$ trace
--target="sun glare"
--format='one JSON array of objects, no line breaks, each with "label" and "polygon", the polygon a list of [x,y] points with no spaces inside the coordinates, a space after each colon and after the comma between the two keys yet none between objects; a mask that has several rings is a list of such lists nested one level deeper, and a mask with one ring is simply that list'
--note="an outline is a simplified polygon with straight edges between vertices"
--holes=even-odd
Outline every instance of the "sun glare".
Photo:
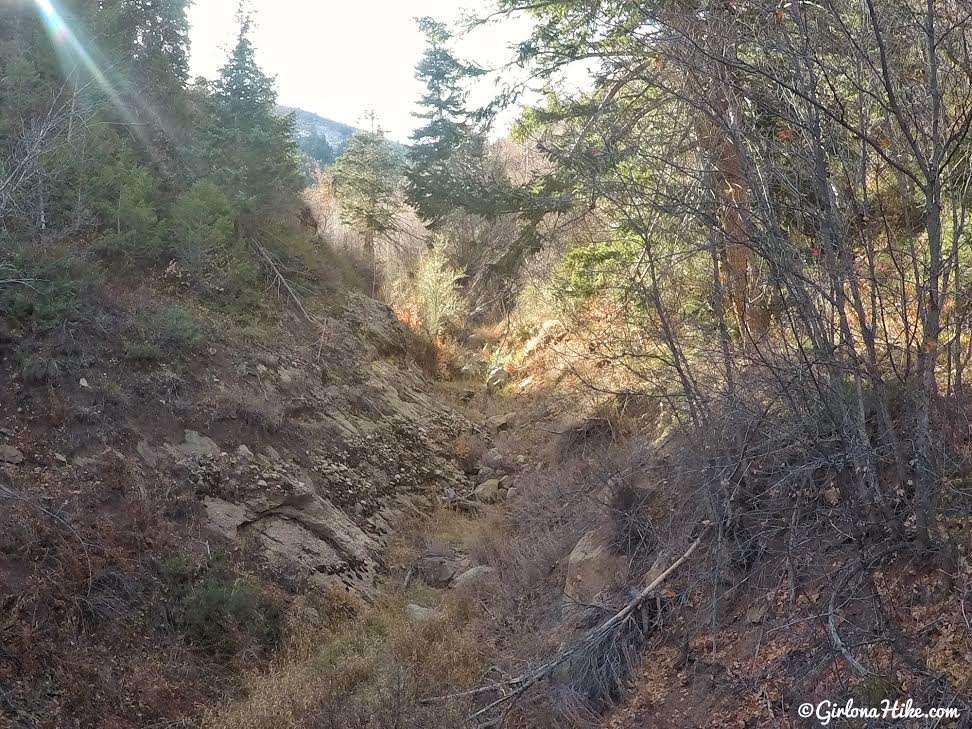
[{"label": "sun glare", "polygon": [[[122,97],[117,87],[94,59],[83,43],[68,25],[63,15],[57,8],[52,0],[33,0],[42,17],[48,33],[68,77],[78,73],[79,67],[83,68],[92,81],[98,85],[110,101],[127,121],[131,123],[134,132],[140,136],[138,119],[127,102]],[[135,99],[131,102],[139,104],[140,110],[155,118],[159,117],[153,110],[146,108]]]}]

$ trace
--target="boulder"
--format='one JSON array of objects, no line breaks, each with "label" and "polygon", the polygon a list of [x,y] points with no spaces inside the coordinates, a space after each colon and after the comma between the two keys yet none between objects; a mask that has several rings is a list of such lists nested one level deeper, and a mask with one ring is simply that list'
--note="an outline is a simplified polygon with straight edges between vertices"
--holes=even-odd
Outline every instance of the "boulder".
[{"label": "boulder", "polygon": [[477,500],[484,503],[495,503],[500,497],[499,488],[500,490],[500,481],[496,479],[488,479],[475,488],[475,495]]},{"label": "boulder", "polygon": [[18,449],[12,446],[6,445],[2,445],[0,448],[0,462],[16,465],[22,463],[24,459],[23,453]]},{"label": "boulder", "polygon": [[290,391],[294,386],[294,377],[290,369],[280,368],[277,373],[278,380],[280,388],[285,391]]},{"label": "boulder", "polygon": [[564,593],[569,601],[584,604],[593,604],[601,594],[619,581],[623,574],[624,562],[618,555],[612,554],[609,545],[611,536],[607,528],[599,528],[586,533],[577,543],[568,558],[567,573]]},{"label": "boulder", "polygon": [[495,471],[505,471],[509,470],[509,464],[503,454],[496,448],[491,448],[483,455],[483,463],[486,467],[494,470]]},{"label": "boulder", "polygon": [[494,435],[498,433],[509,429],[512,424],[514,416],[510,413],[506,414],[493,416],[486,420],[486,426],[488,431]]},{"label": "boulder", "polygon": [[414,624],[428,622],[434,615],[434,610],[410,602],[405,609],[406,618],[409,622]]},{"label": "boulder", "polygon": [[505,368],[499,367],[490,371],[487,380],[487,386],[491,388],[499,387],[507,383],[510,379],[510,375]]},{"label": "boulder", "polygon": [[148,442],[144,440],[140,440],[136,446],[136,451],[147,465],[153,467],[157,466],[160,459],[160,455],[157,449],[150,446]]},{"label": "boulder", "polygon": [[453,589],[460,590],[474,588],[480,585],[487,578],[493,574],[494,570],[491,566],[481,565],[470,568],[455,578],[452,584]]},{"label": "boulder", "polygon": [[246,494],[241,504],[218,498],[208,498],[203,501],[208,527],[231,540],[253,539],[270,563],[288,571],[294,570],[308,577],[311,583],[322,588],[343,583],[363,592],[372,588],[377,565],[374,557],[381,550],[378,542],[359,528],[346,514],[303,482],[292,481],[286,490],[267,487]]},{"label": "boulder", "polygon": [[445,587],[449,585],[458,573],[460,566],[458,560],[435,555],[427,555],[420,559],[418,565],[418,573],[425,582],[433,587]]}]

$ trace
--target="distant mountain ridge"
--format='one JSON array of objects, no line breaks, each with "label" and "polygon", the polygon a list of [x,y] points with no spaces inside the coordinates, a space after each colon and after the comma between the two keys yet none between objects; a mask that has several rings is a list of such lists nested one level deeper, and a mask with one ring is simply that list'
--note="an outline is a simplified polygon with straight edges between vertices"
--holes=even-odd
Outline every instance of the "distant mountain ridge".
[{"label": "distant mountain ridge", "polygon": [[323,134],[334,151],[338,155],[344,150],[349,139],[357,132],[362,130],[350,125],[335,121],[306,110],[294,107],[277,106],[281,114],[293,113],[296,118],[296,125],[298,140],[302,140],[316,134]]}]

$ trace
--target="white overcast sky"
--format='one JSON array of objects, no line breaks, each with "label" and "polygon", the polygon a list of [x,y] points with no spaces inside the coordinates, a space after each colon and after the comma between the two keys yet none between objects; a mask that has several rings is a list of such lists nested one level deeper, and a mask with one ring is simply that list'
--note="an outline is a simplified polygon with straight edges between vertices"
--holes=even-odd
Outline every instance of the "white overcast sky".
[{"label": "white overcast sky", "polygon": [[[404,142],[417,124],[411,113],[423,87],[414,79],[414,68],[425,47],[423,35],[418,31],[414,18],[427,15],[447,22],[457,18],[463,7],[479,14],[491,8],[489,0],[288,0],[251,0],[256,26],[254,37],[259,63],[268,74],[276,76],[280,104],[296,106],[344,123],[359,124],[366,109],[374,109],[379,121],[392,137]],[[238,0],[196,0],[190,11],[193,74],[213,78],[223,63],[236,30],[234,18]],[[458,41],[459,54],[486,64],[495,64],[510,57],[509,45],[529,35],[529,20],[490,25]]]}]

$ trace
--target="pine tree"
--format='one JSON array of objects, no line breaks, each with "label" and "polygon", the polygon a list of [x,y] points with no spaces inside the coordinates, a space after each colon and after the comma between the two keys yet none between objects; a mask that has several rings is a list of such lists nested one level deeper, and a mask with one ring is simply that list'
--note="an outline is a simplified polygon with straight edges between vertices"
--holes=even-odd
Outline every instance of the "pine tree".
[{"label": "pine tree", "polygon": [[365,248],[369,258],[373,258],[376,238],[394,229],[401,210],[402,161],[379,127],[376,131],[358,133],[350,139],[346,149],[333,165],[333,176],[335,192],[340,202],[342,219],[364,237]]},{"label": "pine tree", "polygon": [[222,187],[239,208],[243,227],[254,225],[283,198],[297,192],[301,186],[300,164],[295,135],[293,115],[280,116],[276,110],[277,96],[273,80],[262,71],[257,63],[250,33],[253,25],[249,16],[241,15],[237,42],[213,87],[214,128],[213,133],[216,158],[213,164]]},{"label": "pine tree", "polygon": [[302,141],[300,146],[303,153],[323,167],[329,166],[334,163],[336,157],[333,148],[323,133],[315,131]]},{"label": "pine tree", "polygon": [[468,122],[468,115],[465,109],[466,93],[462,87],[463,80],[483,74],[481,69],[461,63],[447,47],[452,36],[445,25],[426,17],[419,20],[419,26],[426,36],[429,47],[416,67],[416,77],[425,83],[426,91],[420,101],[425,110],[414,115],[426,123],[412,134],[413,143],[409,150],[407,198],[422,219],[432,226],[436,225],[450,212],[458,207],[475,205],[482,199],[485,159],[485,143]]},{"label": "pine tree", "polygon": [[105,0],[85,10],[88,28],[79,35],[79,40],[89,35],[105,40],[92,45],[92,56],[111,88],[112,104],[105,109],[113,123],[128,125],[137,141],[139,157],[170,184],[175,184],[186,165],[182,152],[188,132],[189,111],[185,91],[188,80],[189,56],[189,23],[187,15],[189,0]]}]

